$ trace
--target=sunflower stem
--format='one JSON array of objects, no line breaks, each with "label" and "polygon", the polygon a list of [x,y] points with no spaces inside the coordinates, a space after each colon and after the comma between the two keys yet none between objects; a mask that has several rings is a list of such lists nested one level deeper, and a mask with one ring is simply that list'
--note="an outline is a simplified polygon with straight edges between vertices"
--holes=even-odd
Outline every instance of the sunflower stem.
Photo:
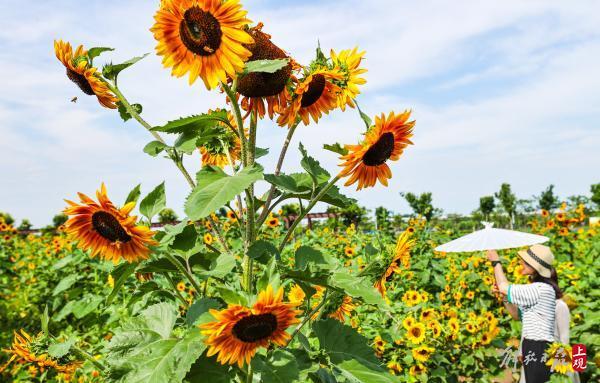
[{"label": "sunflower stem", "polygon": [[[128,101],[115,83],[114,85],[107,81],[105,81],[110,90],[115,94],[128,113],[145,128],[148,130],[155,139],[165,145],[167,145],[163,138],[156,132],[152,130],[152,126],[141,117]],[[185,168],[182,161],[181,156],[175,148],[169,148],[168,150],[170,157],[184,176],[189,185],[193,188],[195,187],[195,183]]]},{"label": "sunflower stem", "polygon": [[187,272],[189,271],[171,254],[167,253],[164,253],[165,257],[187,278],[194,289],[198,294],[200,294],[202,290],[196,281],[191,272]]},{"label": "sunflower stem", "polygon": [[[281,150],[276,168],[273,175],[277,176],[280,174],[283,162],[293,135],[296,129],[299,124],[300,120],[296,121],[289,129],[285,140]],[[265,221],[267,216],[269,212],[270,204],[273,198],[276,189],[273,184],[270,189],[268,194],[260,216],[258,220],[259,226]]]},{"label": "sunflower stem", "polygon": [[326,288],[323,298],[323,300],[308,313],[303,320],[294,330],[287,344],[286,345],[281,347],[281,348],[285,348],[286,347],[292,342],[295,337],[301,330],[306,323],[325,305],[328,298],[328,291]]},{"label": "sunflower stem", "polygon": [[92,355],[75,345],[74,345],[70,347],[74,352],[74,353],[87,360],[102,371],[103,372],[107,372],[108,368],[93,357]]},{"label": "sunflower stem", "polygon": [[246,383],[252,383],[253,381],[253,373],[251,364],[248,364],[247,366],[247,370]]},{"label": "sunflower stem", "polygon": [[233,82],[232,87],[225,83],[221,83],[221,84],[231,103],[232,107],[232,112],[236,121],[239,136],[242,146],[242,162],[244,167],[247,166],[247,141],[244,132],[243,120],[242,117],[239,104],[235,95],[235,91],[237,87],[237,77]]},{"label": "sunflower stem", "polygon": [[172,288],[173,288],[177,297],[178,298],[179,298],[185,308],[189,306],[186,300],[185,299],[178,290],[176,285],[172,278],[166,273],[164,274]]},{"label": "sunflower stem", "polygon": [[328,184],[323,187],[315,197],[311,199],[311,200],[304,210],[295,220],[291,226],[288,230],[278,249],[281,254],[283,249],[291,237],[295,229],[302,220],[311,210],[316,204],[334,185],[341,177],[339,174],[331,180]]}]

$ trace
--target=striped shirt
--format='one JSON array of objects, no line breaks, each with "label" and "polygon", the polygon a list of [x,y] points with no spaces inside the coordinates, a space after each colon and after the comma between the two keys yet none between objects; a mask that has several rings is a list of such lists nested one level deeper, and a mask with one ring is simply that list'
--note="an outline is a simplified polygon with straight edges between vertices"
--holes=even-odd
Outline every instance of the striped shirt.
[{"label": "striped shirt", "polygon": [[522,323],[522,336],[526,339],[554,342],[556,296],[554,290],[549,284],[538,282],[529,284],[523,285],[509,285],[507,296],[508,302],[517,305],[521,313]]}]

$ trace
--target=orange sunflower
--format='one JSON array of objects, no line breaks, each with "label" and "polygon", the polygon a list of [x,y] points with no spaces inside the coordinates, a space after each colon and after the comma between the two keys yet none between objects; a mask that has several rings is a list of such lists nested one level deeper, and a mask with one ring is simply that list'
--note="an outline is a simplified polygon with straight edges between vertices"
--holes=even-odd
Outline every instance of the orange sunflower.
[{"label": "orange sunflower", "polygon": [[340,166],[345,167],[339,174],[343,177],[350,176],[345,186],[358,182],[357,190],[367,187],[373,187],[378,179],[383,185],[387,186],[392,174],[386,162],[388,160],[394,161],[398,160],[407,146],[412,143],[410,140],[415,121],[407,121],[410,115],[410,110],[398,115],[391,112],[387,117],[383,114],[376,117],[375,125],[368,130],[363,141],[357,145],[345,145],[349,153],[339,158],[344,161]]},{"label": "orange sunflower", "polygon": [[[336,302],[334,302],[335,308],[329,315],[329,317],[336,319],[341,322],[345,322],[346,317],[349,318],[357,306],[353,301],[350,296],[343,296]],[[315,294],[313,294],[312,298],[314,301],[312,305],[313,309],[319,305],[323,299],[324,293],[326,289],[321,286],[313,286],[316,290]],[[318,312],[314,314],[313,319],[314,319],[318,316]]]},{"label": "orange sunflower", "polygon": [[270,285],[263,291],[259,295],[256,303],[250,308],[239,305],[229,305],[226,309],[219,311],[211,308],[210,312],[216,321],[201,325],[202,334],[207,336],[205,342],[209,347],[207,355],[211,356],[218,353],[217,361],[223,364],[237,364],[241,369],[245,363],[249,364],[259,347],[268,347],[271,342],[284,347],[290,339],[290,335],[285,330],[290,326],[300,321],[297,317],[301,311],[295,309],[297,302],[283,303],[283,287],[275,293]]},{"label": "orange sunflower", "polygon": [[[240,77],[238,81],[237,92],[243,97],[241,101],[241,107],[248,112],[255,111],[260,118],[263,118],[267,112],[271,120],[275,114],[283,110],[287,105],[289,94],[287,86],[292,76],[293,64],[291,61],[284,67],[273,73],[261,72],[252,72]],[[271,41],[271,36],[261,31],[264,24],[260,23],[255,27],[250,28],[249,32],[255,42],[245,46],[252,54],[248,61],[265,60],[286,59],[290,57]]]},{"label": "orange sunflower", "polygon": [[398,238],[394,251],[394,255],[389,265],[379,279],[375,282],[374,286],[385,299],[387,290],[386,283],[390,281],[394,273],[401,272],[400,265],[406,270],[410,264],[410,252],[412,247],[415,243],[415,239],[410,239],[409,233],[403,232]]},{"label": "orange sunflower", "polygon": [[66,232],[71,238],[79,240],[78,247],[83,250],[90,250],[92,257],[98,255],[102,258],[116,263],[121,259],[131,262],[147,259],[150,252],[149,246],[159,244],[152,239],[154,233],[147,226],[136,225],[137,217],[128,215],[135,206],[135,202],[131,202],[119,209],[109,200],[104,182],[96,193],[98,203],[82,193],[78,193],[82,204],[66,200],[69,205],[63,212],[71,217],[66,223]]},{"label": "orange sunflower", "polygon": [[311,117],[316,124],[323,113],[327,114],[332,110],[336,108],[338,103],[338,96],[341,92],[341,88],[334,81],[343,81],[343,74],[336,69],[328,69],[324,67],[320,67],[310,71],[303,79],[299,80],[289,106],[282,112],[277,121],[280,126],[292,126],[299,116],[304,125],[308,125]]},{"label": "orange sunflower", "polygon": [[[237,133],[227,126],[223,122],[219,122],[218,127],[220,130],[220,134],[216,135],[209,141],[199,148],[202,158],[202,165],[205,166],[210,165],[222,168],[226,166],[235,164],[241,158],[241,141]],[[230,126],[237,130],[237,125],[231,112],[227,111],[227,116]]]},{"label": "orange sunflower", "polygon": [[345,85],[341,87],[342,91],[338,94],[338,105],[343,112],[345,109],[346,105],[354,108],[355,105],[353,100],[360,94],[358,86],[366,84],[366,80],[359,76],[367,72],[367,69],[359,68],[365,52],[358,52],[358,48],[356,47],[352,49],[343,50],[337,53],[332,49],[330,53],[333,66],[339,70],[343,74]]},{"label": "orange sunflower", "polygon": [[98,73],[98,69],[92,66],[89,59],[87,50],[85,50],[81,44],[74,53],[70,43],[59,40],[54,40],[54,46],[55,54],[59,61],[65,66],[67,77],[79,87],[81,91],[87,95],[95,95],[102,106],[112,109],[117,109],[116,103],[118,100]]},{"label": "orange sunflower", "polygon": [[156,48],[157,54],[164,57],[162,61],[165,67],[172,67],[172,76],[181,77],[189,73],[189,83],[193,84],[198,77],[202,78],[207,89],[215,88],[219,82],[227,83],[227,76],[235,78],[237,73],[242,72],[245,63],[252,53],[243,45],[253,43],[253,39],[244,29],[251,21],[245,17],[247,13],[242,7],[238,0],[163,0],[159,9],[154,16],[155,23],[151,29],[158,44]]}]

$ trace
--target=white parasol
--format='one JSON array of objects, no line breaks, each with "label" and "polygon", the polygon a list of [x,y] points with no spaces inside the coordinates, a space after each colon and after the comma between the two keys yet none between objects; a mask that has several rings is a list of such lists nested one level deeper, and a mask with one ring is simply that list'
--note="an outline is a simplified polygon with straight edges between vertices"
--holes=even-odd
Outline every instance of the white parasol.
[{"label": "white parasol", "polygon": [[504,229],[493,228],[493,223],[486,222],[482,222],[484,225],[484,229],[476,231],[439,246],[435,248],[435,251],[444,252],[470,252],[490,250],[497,250],[522,247],[547,242],[549,238],[539,235]]}]

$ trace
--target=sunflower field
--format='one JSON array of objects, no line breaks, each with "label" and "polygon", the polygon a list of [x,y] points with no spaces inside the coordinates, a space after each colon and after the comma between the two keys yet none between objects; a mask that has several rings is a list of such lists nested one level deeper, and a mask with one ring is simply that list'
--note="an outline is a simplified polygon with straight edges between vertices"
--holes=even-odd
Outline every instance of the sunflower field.
[{"label": "sunflower field", "polygon": [[[139,154],[168,159],[186,181],[190,190],[183,207],[185,219],[158,227],[153,224],[166,206],[165,183],[152,187],[133,186],[125,201],[111,201],[108,187],[100,181],[95,196],[74,192],[66,200],[64,224],[40,233],[29,233],[0,218],[0,347],[0,378],[8,382],[246,382],[384,383],[389,382],[490,382],[511,379],[511,370],[501,365],[503,349],[518,346],[519,323],[509,321],[500,299],[492,293],[492,268],[481,254],[437,254],[433,248],[465,232],[446,223],[414,215],[408,222],[386,222],[385,229],[367,230],[332,219],[305,227],[302,220],[318,206],[346,207],[354,203],[337,183],[360,189],[389,184],[391,166],[412,144],[411,138],[416,125],[409,110],[380,113],[372,117],[360,110],[357,100],[364,80],[363,53],[358,48],[326,51],[316,47],[314,60],[301,64],[273,42],[265,25],[252,22],[239,0],[161,0],[157,7],[151,32],[156,41],[156,53],[174,77],[186,77],[190,85],[201,79],[207,91],[221,91],[223,107],[153,125],[143,117],[143,106],[128,100],[118,82],[144,55],[119,63],[96,64],[113,48],[74,46],[58,39],[53,46],[62,71],[86,95],[97,98],[100,106],[140,125],[153,138]],[[588,226],[585,206],[566,207],[531,217],[529,230],[550,236],[566,301],[572,309],[572,341],[588,345],[588,368],[582,375],[583,381],[598,381],[598,262],[600,242],[596,227]],[[284,162],[297,128],[318,124],[324,113],[352,112],[365,132],[354,144],[324,143],[323,149],[339,154],[341,171],[334,175],[299,143],[302,172],[284,173]],[[277,125],[288,133],[280,148],[261,148],[260,123]],[[523,281],[515,252],[503,253],[512,280]],[[202,168],[194,175],[183,165],[185,156],[201,156]],[[261,166],[261,157],[274,149],[279,155],[274,170]],[[285,211],[290,202],[299,204],[295,215]]]}]

